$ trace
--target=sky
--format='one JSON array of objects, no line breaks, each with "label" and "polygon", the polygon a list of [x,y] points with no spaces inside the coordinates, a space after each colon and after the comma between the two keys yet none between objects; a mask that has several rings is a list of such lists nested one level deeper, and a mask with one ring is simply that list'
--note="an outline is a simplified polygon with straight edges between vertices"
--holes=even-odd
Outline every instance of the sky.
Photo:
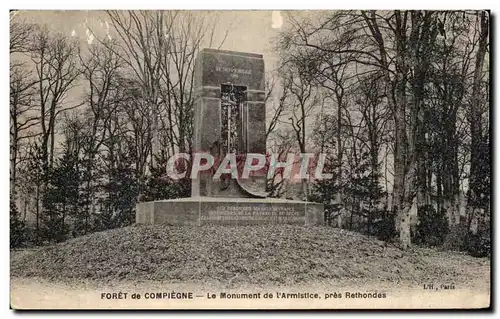
[{"label": "sky", "polygon": [[[273,39],[283,25],[284,19],[279,11],[265,11],[261,10],[247,11],[233,11],[228,10],[222,11],[210,12],[217,14],[219,19],[215,40],[216,43],[220,43],[226,31],[229,30],[228,36],[221,49],[228,50],[263,54],[267,71],[272,69],[276,66],[277,57],[273,50]],[[90,42],[95,41],[92,34],[89,29],[98,34],[107,32],[111,24],[104,11],[94,11],[90,10],[74,11],[60,11],[20,11],[16,15],[10,19],[23,19],[42,24],[46,24],[52,29],[67,35],[77,37],[84,41]],[[197,12],[200,14],[206,14],[206,12]]]}]

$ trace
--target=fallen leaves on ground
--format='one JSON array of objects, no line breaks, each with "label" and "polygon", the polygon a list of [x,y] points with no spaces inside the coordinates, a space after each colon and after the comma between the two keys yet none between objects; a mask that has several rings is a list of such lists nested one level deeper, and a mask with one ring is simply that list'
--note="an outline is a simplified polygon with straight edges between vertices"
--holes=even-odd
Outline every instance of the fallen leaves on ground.
[{"label": "fallen leaves on ground", "polygon": [[105,282],[120,280],[188,281],[193,282],[215,281],[231,283],[270,284],[294,284],[325,279],[368,279],[395,282],[422,282],[434,278],[455,280],[465,275],[461,266],[468,264],[489,265],[489,260],[474,258],[463,254],[416,248],[404,251],[371,237],[331,227],[304,227],[287,225],[230,227],[226,226],[179,227],[158,225],[150,226],[141,225],[95,233],[51,246],[11,253],[11,275],[19,277],[39,277],[54,280],[90,279]]}]

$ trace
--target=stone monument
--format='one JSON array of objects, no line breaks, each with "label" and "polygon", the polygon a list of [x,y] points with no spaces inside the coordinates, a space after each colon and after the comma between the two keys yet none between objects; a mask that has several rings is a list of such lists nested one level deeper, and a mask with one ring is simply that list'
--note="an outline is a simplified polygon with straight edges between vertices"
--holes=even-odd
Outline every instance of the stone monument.
[{"label": "stone monument", "polygon": [[[193,153],[206,153],[217,159],[222,159],[229,153],[244,157],[250,153],[266,155],[265,88],[264,62],[263,56],[258,54],[208,49],[203,49],[197,57],[195,73],[195,87]],[[199,225],[213,224],[236,225],[271,224],[324,225],[324,204],[303,201],[266,198],[265,186],[266,182],[266,175],[255,174],[247,178],[213,178],[214,171],[201,171],[192,180],[192,197],[139,203],[136,207],[136,223],[141,224]]]}]

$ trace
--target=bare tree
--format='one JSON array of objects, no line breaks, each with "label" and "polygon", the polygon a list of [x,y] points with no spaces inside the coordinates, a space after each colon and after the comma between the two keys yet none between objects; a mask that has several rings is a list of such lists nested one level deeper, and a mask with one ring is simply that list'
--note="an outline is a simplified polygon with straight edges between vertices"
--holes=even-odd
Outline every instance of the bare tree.
[{"label": "bare tree", "polygon": [[33,131],[34,127],[39,124],[39,118],[36,113],[35,104],[35,94],[34,85],[37,83],[31,79],[31,72],[27,71],[22,66],[16,65],[11,67],[10,78],[10,182],[11,194],[15,195],[17,171],[17,165],[19,162],[19,153],[23,140],[39,135]]},{"label": "bare tree", "polygon": [[[268,145],[272,153],[278,161],[286,161],[288,153],[291,153],[297,149],[297,145],[295,133],[292,129],[287,128],[271,132],[268,138]],[[289,181],[284,177],[284,168],[279,168],[274,171],[273,176],[269,177],[266,182],[266,189],[271,197],[288,197]]]},{"label": "bare tree", "polygon": [[396,215],[396,225],[400,235],[401,247],[405,248],[410,245],[410,211],[415,198],[420,204],[425,203],[428,182],[425,170],[425,155],[422,147],[426,142],[424,122],[424,100],[428,98],[429,73],[433,62],[438,36],[444,37],[443,26],[448,22],[441,20],[446,13],[430,11],[396,11],[391,12],[371,11],[343,11],[325,15],[318,22],[308,17],[301,19],[291,17],[291,30],[281,39],[287,49],[306,53],[310,57],[308,65],[318,79],[328,79],[332,84],[331,71],[342,65],[347,65],[347,72],[361,74],[377,73],[393,119],[394,129],[394,167],[393,208]]},{"label": "bare tree", "polygon": [[282,116],[286,116],[286,110],[287,112],[286,104],[287,96],[290,90],[290,84],[289,77],[282,77],[280,80],[281,91],[276,92],[276,86],[277,79],[270,73],[266,82],[266,94],[265,101],[267,105],[271,105],[272,107],[269,113],[270,113],[271,117],[266,117],[268,120],[266,132],[266,140],[275,132],[279,125],[282,120]]},{"label": "bare tree", "polygon": [[[143,97],[147,102],[152,122],[150,126],[151,132],[150,162],[153,168],[159,155],[166,156],[179,150],[184,151],[191,148],[192,120],[192,110],[194,99],[194,71],[196,55],[202,43],[206,43],[210,47],[215,44],[214,35],[218,21],[217,17],[213,18],[208,14],[172,11],[131,11],[125,12],[109,11],[108,15],[118,36],[118,47],[113,49],[125,62],[140,85]],[[227,30],[218,47],[224,42],[229,30]]]},{"label": "bare tree", "polygon": [[[170,142],[169,148],[171,153],[178,151],[184,152],[191,148],[194,93],[194,71],[197,54],[203,42],[207,43],[208,47],[212,47],[218,19],[211,19],[208,13],[176,12],[171,16],[172,24],[169,33],[166,37],[168,51],[163,54],[160,61],[161,85],[160,95],[162,108],[160,113],[163,126]],[[224,43],[228,30],[226,30],[226,34],[219,44],[219,48]]]},{"label": "bare tree", "polygon": [[57,120],[63,112],[76,108],[82,104],[78,103],[70,105],[66,95],[76,85],[79,74],[76,62],[77,44],[60,34],[53,34],[46,28],[38,28],[30,37],[29,46],[29,56],[34,67],[34,78],[36,82],[37,106],[41,135],[40,149],[41,165],[41,181],[37,184],[36,199],[37,230],[39,224],[38,220],[41,215],[42,199],[46,191],[47,185],[47,174],[53,165],[54,159],[55,141]]},{"label": "bare tree", "polygon": [[[134,156],[135,162],[135,169],[137,176],[138,184],[142,187],[147,171],[148,159],[151,153],[152,125],[153,121],[149,115],[150,111],[149,105],[143,97],[140,83],[132,79],[124,78],[119,81],[119,85],[122,87],[120,95],[120,107],[114,117],[114,131],[108,132],[111,142],[115,144],[114,139],[120,139],[120,136],[128,136],[132,140],[135,147],[135,152]],[[125,123],[120,123],[120,118],[123,116]],[[141,191],[137,196],[141,197]]]},{"label": "bare tree", "polygon": [[90,45],[87,50],[83,52],[79,51],[80,63],[80,71],[88,86],[88,90],[84,101],[89,106],[82,111],[87,119],[86,131],[83,137],[84,141],[81,146],[81,153],[83,157],[85,165],[85,183],[86,203],[84,229],[84,233],[89,232],[89,222],[90,216],[95,207],[94,203],[95,197],[95,188],[91,185],[96,182],[94,177],[96,162],[96,158],[102,145],[106,138],[107,128],[110,124],[112,116],[119,103],[117,89],[119,73],[122,62],[116,54],[108,48],[116,45],[110,40],[105,46],[98,43],[97,45]]},{"label": "bare tree", "polygon": [[30,37],[35,30],[35,25],[34,25],[23,20],[19,21],[15,18],[11,18],[10,29],[10,53],[25,53],[29,51],[29,41]]},{"label": "bare tree", "polygon": [[15,196],[15,192],[17,172],[17,166],[19,159],[19,153],[22,140],[32,137],[37,134],[32,132],[33,128],[38,123],[38,119],[35,113],[34,88],[36,81],[33,80],[31,72],[24,61],[22,61],[23,55],[29,48],[29,38],[34,29],[34,25],[29,24],[25,21],[17,21],[11,18],[10,29],[10,56],[11,60],[10,65],[10,184],[11,194]]},{"label": "bare tree", "polygon": [[35,74],[37,82],[38,100],[41,126],[43,155],[46,167],[51,167],[53,162],[55,141],[55,134],[57,119],[60,114],[68,110],[73,109],[81,105],[80,102],[69,106],[66,100],[67,94],[76,84],[76,80],[79,75],[76,61],[77,51],[77,47],[76,43],[59,34],[52,34],[45,28],[41,28],[33,34],[31,39],[30,56],[35,69]]},{"label": "bare tree", "polygon": [[[304,70],[304,64],[294,64],[288,63],[282,67],[289,70],[285,71],[289,79],[285,79],[287,85],[283,86],[289,91],[283,95],[286,97],[284,101],[287,105],[288,113],[288,119],[284,122],[290,125],[295,135],[295,140],[298,145],[300,153],[304,154],[307,153],[307,139],[308,135],[307,131],[308,125],[307,121],[311,116],[313,109],[319,105],[320,99],[318,93],[310,79],[306,70]],[[308,184],[308,179],[302,179],[302,197],[307,198],[309,193]]]},{"label": "bare tree", "polygon": [[143,95],[147,102],[150,108],[150,115],[153,119],[151,128],[152,132],[151,163],[154,166],[159,147],[158,143],[159,101],[160,96],[161,62],[171,49],[169,47],[170,43],[169,38],[177,12],[149,11],[107,11],[108,15],[119,39],[118,45],[121,50],[114,50],[114,53],[121,57],[133,72],[140,84],[143,91]]}]

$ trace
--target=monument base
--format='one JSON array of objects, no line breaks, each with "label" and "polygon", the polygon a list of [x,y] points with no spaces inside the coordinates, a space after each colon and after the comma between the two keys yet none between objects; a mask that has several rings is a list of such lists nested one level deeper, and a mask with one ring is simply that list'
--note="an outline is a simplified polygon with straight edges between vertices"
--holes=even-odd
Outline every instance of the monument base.
[{"label": "monument base", "polygon": [[136,203],[136,224],[145,224],[186,225],[196,226],[207,225],[251,225],[284,224],[307,226],[324,225],[324,205],[319,203],[269,198],[228,198],[206,197],[191,197],[178,199]]}]

